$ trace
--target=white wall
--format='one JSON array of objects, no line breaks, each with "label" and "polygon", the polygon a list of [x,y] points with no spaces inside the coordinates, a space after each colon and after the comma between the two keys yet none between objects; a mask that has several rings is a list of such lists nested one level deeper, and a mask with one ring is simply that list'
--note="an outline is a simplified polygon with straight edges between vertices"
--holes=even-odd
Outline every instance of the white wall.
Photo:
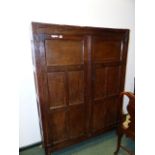
[{"label": "white wall", "polygon": [[20,135],[19,143],[20,147],[26,146],[41,140],[38,120],[38,116],[36,103],[35,96],[34,84],[32,66],[31,56],[30,33],[30,25],[31,21],[43,22],[61,24],[75,25],[88,26],[94,26],[114,28],[127,28],[131,30],[130,36],[129,49],[125,88],[127,90],[133,91],[133,80],[135,75],[134,66],[134,11],[134,0],[71,0],[46,0],[42,1],[34,0],[29,2],[25,1],[21,1],[16,5],[20,6],[17,14],[21,14],[19,20],[18,27],[16,33],[18,37],[18,44],[20,51],[18,56],[20,59],[20,94],[20,108],[19,110],[20,124],[19,137]]}]

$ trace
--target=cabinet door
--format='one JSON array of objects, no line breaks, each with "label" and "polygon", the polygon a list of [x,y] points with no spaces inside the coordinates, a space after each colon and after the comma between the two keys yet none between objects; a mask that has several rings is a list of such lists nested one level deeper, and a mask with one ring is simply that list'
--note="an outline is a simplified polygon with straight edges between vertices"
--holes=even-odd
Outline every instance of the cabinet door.
[{"label": "cabinet door", "polygon": [[109,128],[115,126],[118,121],[118,114],[120,106],[120,103],[118,99],[119,95],[123,88],[121,84],[123,83],[122,77],[124,77],[123,72],[123,66],[126,64],[123,64],[123,60],[125,57],[124,39],[121,38],[115,35],[107,35],[106,37],[102,36],[93,36],[92,41],[92,118],[91,122],[92,130],[93,133],[100,132]]},{"label": "cabinet door", "polygon": [[87,85],[87,77],[86,73],[87,69],[87,58],[86,41],[85,37],[81,36],[73,35],[64,35],[60,34],[54,35],[50,34],[44,36],[44,43],[46,74],[47,81],[48,101],[45,106],[47,106],[48,128],[48,135],[50,136],[50,140],[53,144],[57,144],[68,140],[82,137],[86,135],[87,115],[87,108],[86,110],[87,104],[86,100],[87,92],[86,93]]}]

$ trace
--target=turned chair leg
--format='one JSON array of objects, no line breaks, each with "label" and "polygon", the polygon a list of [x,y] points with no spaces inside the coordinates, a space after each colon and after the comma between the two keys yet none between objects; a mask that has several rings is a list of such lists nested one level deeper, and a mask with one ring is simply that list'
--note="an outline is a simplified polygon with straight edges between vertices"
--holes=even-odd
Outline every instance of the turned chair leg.
[{"label": "turned chair leg", "polygon": [[116,151],[115,150],[114,155],[117,155],[119,151],[121,145],[121,141],[123,134],[122,133],[118,133],[117,148]]}]

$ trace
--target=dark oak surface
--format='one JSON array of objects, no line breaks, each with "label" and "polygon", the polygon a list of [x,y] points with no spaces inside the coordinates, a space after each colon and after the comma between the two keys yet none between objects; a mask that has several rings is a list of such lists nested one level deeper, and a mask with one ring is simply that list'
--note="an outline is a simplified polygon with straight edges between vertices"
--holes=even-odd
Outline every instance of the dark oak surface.
[{"label": "dark oak surface", "polygon": [[125,29],[116,29],[100,28],[84,27],[60,25],[36,23],[32,23],[33,38],[32,42],[34,70],[36,89],[38,107],[40,118],[40,123],[44,145],[47,155],[52,151],[78,142],[85,139],[102,133],[117,126],[119,119],[118,115],[121,102],[119,99],[119,94],[123,91],[124,87],[125,73],[127,53],[129,33],[129,30]]}]

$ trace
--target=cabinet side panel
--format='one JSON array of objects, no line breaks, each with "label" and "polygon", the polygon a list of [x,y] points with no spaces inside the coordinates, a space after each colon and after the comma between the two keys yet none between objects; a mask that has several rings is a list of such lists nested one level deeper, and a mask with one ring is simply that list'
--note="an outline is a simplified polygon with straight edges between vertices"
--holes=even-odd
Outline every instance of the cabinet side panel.
[{"label": "cabinet side panel", "polygon": [[43,45],[41,41],[38,38],[40,37],[36,34],[33,34],[32,49],[32,58],[33,62],[34,76],[35,81],[36,95],[37,104],[39,117],[40,123],[40,127],[42,138],[43,143],[46,148],[49,144],[49,138],[47,133],[47,129],[46,108],[44,105],[45,103],[45,99],[43,98],[47,98],[47,93],[48,92],[44,91],[46,80],[44,76],[45,75],[43,71],[43,66],[41,57],[41,53],[43,49]]}]

